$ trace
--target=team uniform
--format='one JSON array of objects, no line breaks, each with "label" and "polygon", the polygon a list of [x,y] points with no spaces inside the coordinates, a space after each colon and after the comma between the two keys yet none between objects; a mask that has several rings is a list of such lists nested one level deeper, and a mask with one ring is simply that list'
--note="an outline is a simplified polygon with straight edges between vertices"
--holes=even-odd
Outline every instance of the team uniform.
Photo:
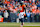
[{"label": "team uniform", "polygon": [[19,19],[21,22],[23,26],[24,19],[24,15],[25,13],[24,10],[24,6],[26,5],[24,5],[20,6],[20,8]]},{"label": "team uniform", "polygon": [[20,12],[19,14],[19,18],[22,23],[24,22],[24,15],[25,13],[24,12]]}]

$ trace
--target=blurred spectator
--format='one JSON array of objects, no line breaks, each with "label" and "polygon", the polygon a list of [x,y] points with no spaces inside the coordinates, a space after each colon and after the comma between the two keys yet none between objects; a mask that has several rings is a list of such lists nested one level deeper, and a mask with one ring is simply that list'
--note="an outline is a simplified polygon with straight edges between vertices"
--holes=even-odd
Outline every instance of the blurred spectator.
[{"label": "blurred spectator", "polygon": [[36,17],[38,23],[39,21],[39,10],[37,8],[36,12],[37,10]]},{"label": "blurred spectator", "polygon": [[27,22],[30,22],[30,14],[31,16],[30,10],[27,14],[26,12],[27,18]]},{"label": "blurred spectator", "polygon": [[5,10],[4,15],[4,22],[7,22],[8,21],[8,17],[9,15],[7,11],[8,10]]},{"label": "blurred spectator", "polygon": [[2,13],[0,9],[0,14],[1,18],[3,13]]}]

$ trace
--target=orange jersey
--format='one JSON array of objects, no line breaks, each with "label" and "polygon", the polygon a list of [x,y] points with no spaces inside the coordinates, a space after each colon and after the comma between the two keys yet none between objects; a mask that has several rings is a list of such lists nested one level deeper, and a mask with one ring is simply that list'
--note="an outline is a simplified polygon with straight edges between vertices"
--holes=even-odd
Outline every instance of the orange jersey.
[{"label": "orange jersey", "polygon": [[32,13],[36,13],[36,9],[32,9]]},{"label": "orange jersey", "polygon": [[[24,12],[25,8],[24,10],[25,5],[20,6],[21,9],[20,12]],[[26,14],[23,15],[26,16]]]},{"label": "orange jersey", "polygon": [[39,9],[38,11],[37,9],[37,13],[40,13]]},{"label": "orange jersey", "polygon": [[23,6],[20,6],[20,12],[23,12],[24,10],[25,5],[21,5]]}]

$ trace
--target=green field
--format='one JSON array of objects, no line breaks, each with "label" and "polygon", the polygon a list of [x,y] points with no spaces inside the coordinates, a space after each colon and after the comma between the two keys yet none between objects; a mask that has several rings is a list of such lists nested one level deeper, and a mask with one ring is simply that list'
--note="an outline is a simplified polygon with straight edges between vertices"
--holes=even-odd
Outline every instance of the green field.
[{"label": "green field", "polygon": [[[0,23],[0,27],[20,27],[20,24],[22,23],[15,23],[9,22],[11,23],[7,22],[5,23]],[[24,26],[22,27],[40,27],[40,23],[24,23]]]}]

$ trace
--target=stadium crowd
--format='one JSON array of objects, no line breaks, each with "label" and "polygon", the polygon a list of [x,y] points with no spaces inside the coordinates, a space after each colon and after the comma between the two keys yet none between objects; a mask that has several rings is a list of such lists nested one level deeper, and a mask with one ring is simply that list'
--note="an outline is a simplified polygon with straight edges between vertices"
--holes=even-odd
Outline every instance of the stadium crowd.
[{"label": "stadium crowd", "polygon": [[5,19],[2,21],[7,22],[16,22],[16,19],[19,18],[19,14],[21,9],[23,11],[21,7],[21,3],[22,1],[23,5],[25,8],[24,12],[25,12],[24,18],[24,22],[40,22],[40,0],[14,0],[6,1],[8,0],[2,1],[0,0],[0,18],[3,17]]}]

